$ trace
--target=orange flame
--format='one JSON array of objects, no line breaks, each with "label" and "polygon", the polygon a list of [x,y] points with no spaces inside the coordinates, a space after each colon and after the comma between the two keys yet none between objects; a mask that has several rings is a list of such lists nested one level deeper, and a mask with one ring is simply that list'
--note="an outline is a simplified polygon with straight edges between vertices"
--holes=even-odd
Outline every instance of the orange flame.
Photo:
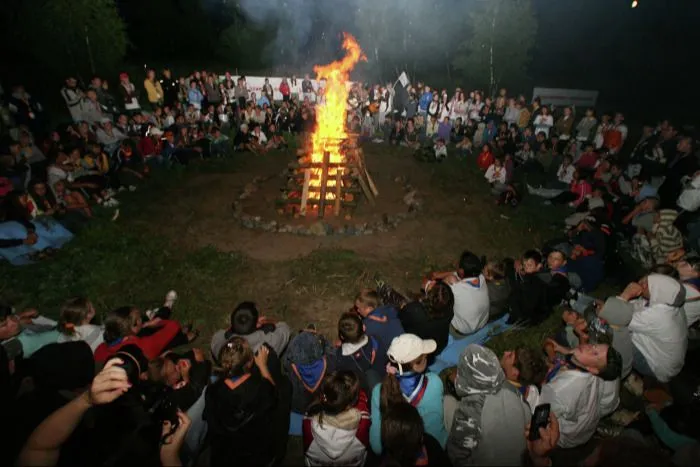
[{"label": "orange flame", "polygon": [[[324,159],[324,153],[329,152],[329,162],[333,164],[344,162],[340,149],[340,145],[347,136],[346,129],[348,88],[349,74],[357,62],[366,58],[355,38],[348,33],[344,33],[343,48],[347,53],[342,59],[326,65],[315,65],[316,80],[326,79],[326,85],[322,96],[318,96],[324,100],[316,105],[316,117],[317,125],[312,136],[312,147],[311,162],[316,163],[322,163]],[[319,187],[321,183],[321,169],[315,170],[309,186]],[[328,187],[334,187],[338,169],[330,168],[328,172]],[[326,200],[333,200],[337,196],[329,190],[326,194]],[[320,196],[319,192],[312,192],[308,196],[317,200]]]}]

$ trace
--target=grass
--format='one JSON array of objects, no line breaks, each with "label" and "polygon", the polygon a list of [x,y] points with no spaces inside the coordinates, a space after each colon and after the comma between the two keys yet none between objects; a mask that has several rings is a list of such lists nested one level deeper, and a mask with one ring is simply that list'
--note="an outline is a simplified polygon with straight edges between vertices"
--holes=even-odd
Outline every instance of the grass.
[{"label": "grass", "polygon": [[[206,174],[236,173],[247,170],[248,162],[245,157],[217,160],[154,174],[150,183],[137,191],[120,197],[123,205],[119,221],[111,223],[108,213],[102,213],[50,261],[19,268],[0,263],[0,297],[18,308],[34,306],[48,316],[56,317],[61,304],[66,298],[77,295],[90,297],[99,313],[127,304],[148,308],[158,305],[167,290],[176,289],[180,296],[177,312],[180,320],[196,322],[203,330],[203,347],[210,332],[225,325],[230,311],[238,301],[254,299],[266,313],[288,321],[299,329],[314,320],[324,332],[333,333],[336,317],[350,305],[353,296],[359,288],[372,284],[376,274],[416,291],[421,277],[430,271],[452,267],[452,259],[465,248],[491,256],[513,256],[544,241],[557,233],[549,228],[549,218],[561,219],[560,213],[542,209],[538,200],[527,200],[516,209],[496,208],[481,175],[472,163],[453,158],[442,164],[427,164],[424,169],[430,172],[431,189],[464,199],[453,206],[466,205],[464,217],[446,209],[443,213],[438,202],[434,212],[425,212],[426,220],[453,215],[459,243],[445,249],[419,248],[380,259],[342,247],[320,248],[303,257],[281,261],[258,261],[239,251],[221,251],[214,246],[182,247],[186,232],[174,232],[161,212],[163,204],[171,201],[187,182]],[[498,350],[519,345],[538,345],[558,321],[558,316],[537,328],[499,336],[489,344]],[[409,157],[402,148],[372,146],[365,151],[375,157],[390,154]],[[192,189],[184,192],[186,196],[201,196],[205,203],[207,194]],[[200,215],[194,210],[185,214],[195,223]],[[377,237],[377,247],[381,248],[381,239]],[[280,154],[264,155],[273,159]]]}]

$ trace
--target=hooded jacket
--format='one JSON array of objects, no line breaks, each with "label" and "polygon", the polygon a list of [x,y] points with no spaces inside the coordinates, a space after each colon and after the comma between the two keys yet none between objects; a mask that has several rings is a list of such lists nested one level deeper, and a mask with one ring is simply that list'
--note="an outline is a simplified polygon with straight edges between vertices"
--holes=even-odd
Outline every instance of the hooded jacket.
[{"label": "hooded jacket", "polygon": [[514,386],[507,382],[498,358],[490,349],[472,343],[465,350],[459,360],[455,385],[456,393],[460,400],[459,405],[455,413],[453,424],[447,443],[447,453],[453,465],[521,465],[521,457],[527,446],[522,432],[530,419],[530,411]]},{"label": "hooded jacket", "polygon": [[637,351],[641,353],[657,379],[661,382],[668,382],[671,378],[679,373],[683,366],[687,347],[687,321],[682,307],[685,301],[685,289],[679,282],[670,277],[658,274],[648,275],[649,301],[638,301],[634,303],[636,310],[629,325],[632,336],[632,341]]},{"label": "hooded jacket", "polygon": [[292,410],[298,413],[305,413],[318,389],[324,377],[335,369],[336,355],[336,350],[322,335],[306,330],[301,332],[292,339],[286,351],[282,357],[282,365],[292,385]]},{"label": "hooded jacket", "polygon": [[365,463],[369,441],[370,420],[367,395],[361,390],[357,405],[337,415],[319,414],[304,417],[302,428],[305,456],[305,465],[310,466],[332,466],[336,465],[349,466],[361,466]]},{"label": "hooded jacket", "polygon": [[611,343],[613,348],[619,352],[622,358],[622,364],[621,379],[626,378],[632,370],[632,366],[634,353],[634,346],[632,342],[632,335],[628,327],[631,321],[634,311],[633,305],[617,297],[611,297],[606,300],[604,305],[597,315],[593,312],[590,320],[587,313],[587,318],[591,343]]}]

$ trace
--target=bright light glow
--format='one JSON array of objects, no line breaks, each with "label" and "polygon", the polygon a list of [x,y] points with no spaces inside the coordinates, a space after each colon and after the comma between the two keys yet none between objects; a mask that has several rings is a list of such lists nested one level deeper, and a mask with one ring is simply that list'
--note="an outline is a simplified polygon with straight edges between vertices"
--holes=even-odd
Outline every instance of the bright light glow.
[{"label": "bright light glow", "polygon": [[[312,151],[311,160],[315,163],[322,163],[324,158],[324,152],[328,151],[330,156],[330,163],[344,163],[344,157],[340,150],[340,144],[347,136],[345,128],[347,116],[346,104],[348,95],[347,81],[349,80],[349,74],[359,60],[366,60],[360,46],[352,35],[345,33],[343,44],[346,54],[342,59],[326,65],[318,65],[314,67],[317,80],[326,79],[326,84],[323,96],[324,102],[316,107],[317,126],[312,137]],[[321,169],[316,169],[310,182],[310,186],[320,186],[321,180]],[[335,177],[338,169],[333,168],[328,171],[328,187],[335,186]],[[335,199],[335,193],[326,192],[326,200]],[[309,198],[319,199],[319,193],[311,192]]]},{"label": "bright light glow", "polygon": [[639,3],[638,4],[638,0],[633,0],[631,6],[632,8],[636,8],[637,7]]}]

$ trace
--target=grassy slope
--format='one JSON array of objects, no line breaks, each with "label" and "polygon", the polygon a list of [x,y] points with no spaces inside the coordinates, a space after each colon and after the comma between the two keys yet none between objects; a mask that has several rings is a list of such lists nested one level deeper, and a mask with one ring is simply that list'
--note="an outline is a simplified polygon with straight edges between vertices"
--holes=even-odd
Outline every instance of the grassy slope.
[{"label": "grassy slope", "polygon": [[[245,170],[246,162],[241,158],[225,161],[212,161],[186,169],[178,169],[156,174],[150,184],[134,193],[122,195],[122,213],[118,222],[109,222],[107,212],[99,216],[51,261],[20,268],[0,263],[0,298],[11,301],[16,307],[33,306],[50,316],[55,316],[62,301],[67,297],[81,295],[89,297],[100,312],[129,303],[147,308],[158,304],[166,290],[177,289],[181,298],[178,312],[182,321],[195,321],[203,328],[204,336],[225,323],[229,311],[240,300],[253,299],[262,304],[264,309],[298,327],[305,325],[309,318],[308,313],[298,313],[309,296],[328,301],[332,310],[323,310],[320,328],[327,331],[334,328],[336,317],[342,310],[338,304],[348,303],[359,287],[371,284],[371,279],[376,273],[395,281],[397,276],[406,283],[417,285],[422,275],[433,269],[451,267],[432,252],[417,251],[409,257],[398,257],[380,262],[344,249],[319,249],[302,258],[272,263],[254,260],[241,253],[220,252],[213,247],[182,249],[171,244],[166,219],[158,216],[159,205],[167,199],[169,189],[202,173]],[[529,199],[516,209],[494,207],[486,186],[472,162],[451,159],[443,164],[425,166],[432,172],[433,183],[446,193],[469,193],[467,203],[479,207],[470,213],[471,230],[464,233],[464,245],[456,245],[449,255],[458,254],[464,247],[491,256],[517,255],[525,249],[538,245],[557,232],[549,229],[547,219],[561,215],[542,208],[539,200]],[[497,349],[523,344],[536,345],[558,319],[554,317],[539,329],[505,335],[493,341]],[[163,234],[157,228],[146,231],[141,226],[148,221],[161,223]],[[372,145],[366,152],[380,157],[386,148]],[[501,219],[500,213],[507,215],[510,219]]]}]

